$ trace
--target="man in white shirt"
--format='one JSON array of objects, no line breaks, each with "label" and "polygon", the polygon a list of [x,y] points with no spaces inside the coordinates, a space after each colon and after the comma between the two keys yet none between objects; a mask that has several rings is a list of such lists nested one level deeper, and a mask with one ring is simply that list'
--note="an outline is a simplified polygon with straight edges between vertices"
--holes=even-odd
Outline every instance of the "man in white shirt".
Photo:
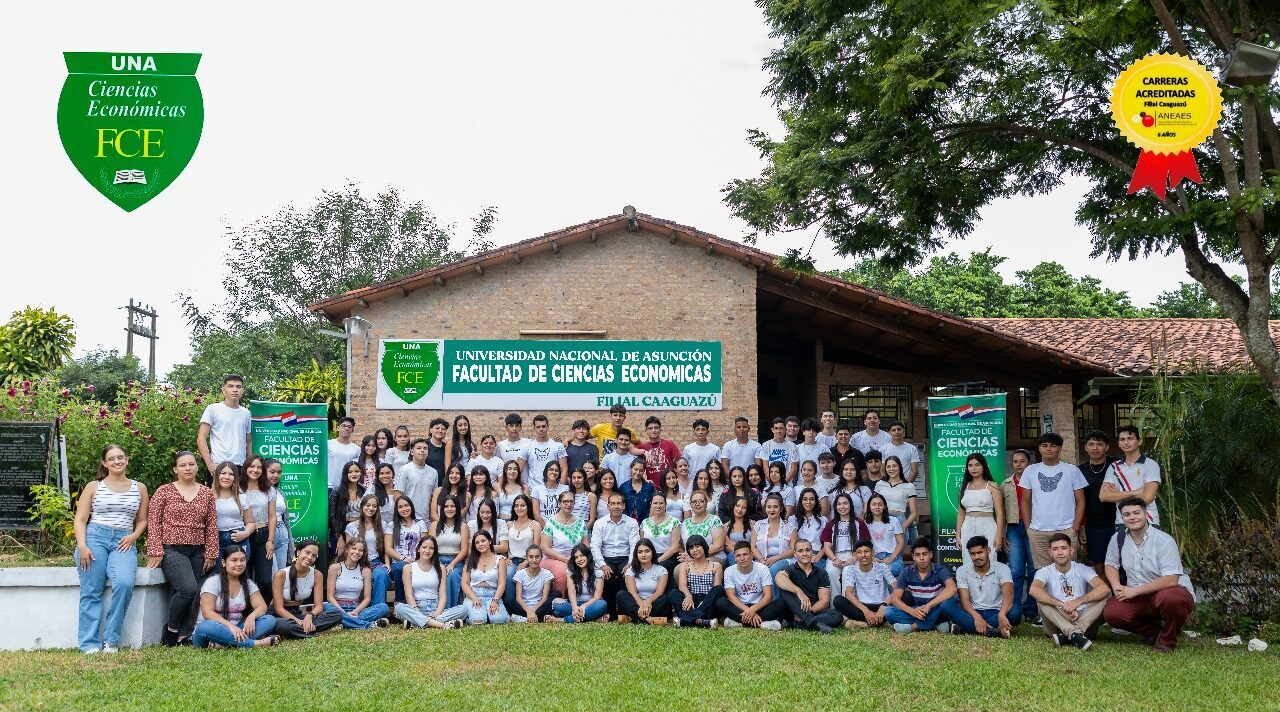
[{"label": "man in white shirt", "polygon": [[689,463],[691,474],[696,474],[699,470],[704,469],[710,461],[719,458],[720,454],[719,448],[708,441],[709,421],[699,418],[694,420],[692,425],[695,440],[684,448],[682,454]]},{"label": "man in white shirt", "polygon": [[1183,568],[1177,544],[1170,535],[1151,526],[1147,518],[1146,502],[1137,496],[1120,501],[1119,506],[1125,531],[1117,534],[1108,545],[1105,572],[1115,596],[1106,604],[1103,615],[1109,625],[1139,635],[1158,652],[1172,652],[1176,646],[1178,636],[1194,608],[1194,589]]},{"label": "man in white shirt", "polygon": [[1070,644],[1081,650],[1087,650],[1101,625],[1104,606],[1101,602],[1110,597],[1110,589],[1092,568],[1074,560],[1075,551],[1068,536],[1057,533],[1050,538],[1050,553],[1053,563],[1036,571],[1029,593],[1037,602],[1045,633],[1059,646]]},{"label": "man in white shirt", "polygon": [[782,630],[781,620],[789,613],[784,603],[773,597],[773,580],[768,567],[753,559],[750,542],[738,541],[734,546],[735,565],[724,572],[724,596],[716,601],[716,614],[724,618],[724,628],[732,628],[746,626],[775,631]]},{"label": "man in white shirt", "polygon": [[822,431],[816,435],[816,440],[825,445],[830,449],[834,449],[837,443],[836,430],[836,416],[833,410],[828,409],[821,412],[819,420],[822,426]]},{"label": "man in white shirt", "polygon": [[508,437],[498,442],[495,452],[504,462],[517,461],[520,467],[521,484],[528,485],[527,465],[529,457],[528,450],[531,440],[521,437],[522,419],[520,415],[515,413],[511,413],[503,420]]},{"label": "man in white shirt", "polygon": [[[1156,500],[1162,479],[1160,465],[1156,460],[1148,458],[1141,452],[1139,429],[1133,425],[1125,425],[1118,429],[1117,442],[1124,456],[1123,460],[1112,463],[1108,469],[1099,493],[1099,501],[1117,503],[1133,496],[1141,498],[1147,505],[1147,517],[1150,524],[1158,527],[1160,523],[1159,513]],[[1121,515],[1117,507],[1116,519],[1117,531],[1123,530]]]},{"label": "man in white shirt", "polygon": [[616,602],[617,594],[625,584],[623,573],[635,546],[639,541],[639,525],[635,519],[624,516],[627,501],[621,493],[615,492],[609,496],[608,506],[609,516],[597,519],[592,528],[590,542],[593,558],[602,567],[602,575],[605,581],[604,592],[605,601],[611,617],[616,615]]},{"label": "man in white shirt", "polygon": [[886,621],[884,608],[897,582],[888,565],[875,560],[873,543],[863,539],[855,543],[855,564],[844,567],[840,577],[842,593],[835,598],[833,605],[848,619],[845,623],[846,628],[878,627]]},{"label": "man in white shirt", "polygon": [[1083,491],[1089,484],[1077,465],[1059,461],[1063,440],[1057,433],[1044,433],[1037,443],[1042,462],[1028,466],[1021,478],[1023,514],[1027,519],[1027,532],[1034,565],[1038,570],[1052,562],[1048,552],[1049,538],[1056,533],[1064,533],[1070,537],[1074,549],[1078,541],[1078,532],[1083,525],[1085,502]]},{"label": "man in white shirt", "polygon": [[345,416],[339,419],[337,427],[337,437],[328,441],[327,456],[327,476],[328,488],[331,493],[337,489],[341,482],[343,466],[347,463],[356,460],[361,452],[358,444],[353,442],[351,437],[357,422],[351,417]]},{"label": "man in white shirt", "polygon": [[885,445],[889,444],[891,439],[889,434],[879,428],[880,420],[880,414],[874,409],[868,409],[864,414],[864,421],[865,430],[853,435],[851,444],[864,454],[874,449],[882,452]]},{"label": "man in white shirt", "polygon": [[197,448],[210,474],[220,462],[231,462],[239,468],[244,464],[251,449],[251,416],[248,409],[240,405],[244,390],[243,378],[238,375],[227,375],[222,386],[223,401],[207,405],[201,416],[197,439]]},{"label": "man in white shirt", "polygon": [[533,422],[534,439],[528,442],[527,451],[527,469],[534,481],[540,483],[545,483],[544,472],[547,465],[552,462],[557,462],[559,466],[561,483],[568,484],[569,474],[567,467],[567,451],[562,443],[549,438],[549,420],[544,414],[534,415]]},{"label": "man in white shirt", "polygon": [[410,445],[410,460],[398,468],[393,486],[407,497],[413,504],[417,517],[425,521],[432,521],[438,514],[429,510],[433,494],[439,483],[440,473],[426,463],[428,452],[428,441],[424,438],[418,438]]},{"label": "man in white shirt", "polygon": [[734,430],[735,438],[726,442],[721,449],[721,463],[726,474],[735,466],[745,469],[756,462],[759,457],[760,444],[750,438],[750,426],[747,417],[738,416],[734,422]]},{"label": "man in white shirt", "polygon": [[820,426],[816,420],[811,418],[804,420],[801,426],[802,440],[796,446],[796,456],[797,466],[806,461],[814,462],[815,473],[819,471],[819,458],[822,453],[830,453],[830,448],[816,440]]},{"label": "man in white shirt", "polygon": [[630,477],[630,467],[632,462],[643,455],[632,450],[633,435],[628,428],[622,427],[614,433],[614,450],[605,456],[601,463],[601,468],[611,470],[615,476],[615,483],[619,486]]},{"label": "man in white shirt", "polygon": [[897,456],[902,464],[904,480],[915,482],[921,469],[921,459],[918,448],[913,444],[905,441],[905,426],[901,421],[893,420],[889,426],[888,431],[891,441],[880,449],[882,456],[886,458],[891,455]]},{"label": "man in white shirt", "polygon": [[1013,627],[1021,621],[1021,612],[1015,600],[1011,571],[1006,564],[991,560],[989,542],[984,536],[978,535],[970,538],[965,544],[970,562],[957,569],[956,580],[961,611],[954,618],[952,632],[974,634],[983,636],[1009,638]]},{"label": "man in white shirt", "polygon": [[771,423],[773,438],[761,444],[760,452],[756,462],[767,471],[768,465],[773,462],[781,462],[784,468],[785,482],[794,482],[798,469],[798,457],[796,445],[785,438],[786,426],[783,418],[777,417]]}]

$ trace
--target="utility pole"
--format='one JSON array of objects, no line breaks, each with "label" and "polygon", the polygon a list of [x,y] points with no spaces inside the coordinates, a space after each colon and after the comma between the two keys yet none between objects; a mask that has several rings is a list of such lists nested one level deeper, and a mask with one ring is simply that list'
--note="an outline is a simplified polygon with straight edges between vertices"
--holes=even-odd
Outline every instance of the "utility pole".
[{"label": "utility pole", "polygon": [[148,370],[148,381],[155,383],[157,327],[157,313],[153,307],[137,303],[131,298],[127,307],[123,307],[127,313],[127,320],[126,329],[127,334],[126,355],[134,355],[134,334],[150,340]]}]

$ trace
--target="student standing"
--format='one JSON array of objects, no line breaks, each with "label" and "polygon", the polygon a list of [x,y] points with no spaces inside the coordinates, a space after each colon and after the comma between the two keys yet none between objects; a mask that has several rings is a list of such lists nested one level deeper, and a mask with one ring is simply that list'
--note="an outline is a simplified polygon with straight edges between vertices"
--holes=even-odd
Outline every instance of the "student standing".
[{"label": "student standing", "polygon": [[[1156,500],[1162,479],[1159,462],[1142,454],[1140,447],[1140,436],[1137,426],[1125,425],[1118,429],[1118,444],[1123,454],[1123,459],[1114,462],[1108,471],[1099,495],[1102,502],[1117,503],[1135,495],[1147,503],[1147,519],[1151,525],[1159,527],[1160,519]],[[1115,527],[1118,532],[1125,529],[1118,508],[1115,514]]]},{"label": "student standing", "polygon": [[542,519],[546,519],[554,514],[557,508],[557,502],[560,494],[568,491],[568,486],[562,482],[559,463],[555,461],[546,462],[541,472],[541,481],[529,486],[530,495],[539,505],[539,513]]},{"label": "student standing", "polygon": [[238,467],[230,462],[222,462],[213,469],[214,484],[213,489],[218,519],[219,539],[220,551],[234,545],[240,545],[250,537],[253,531],[254,519],[251,511],[241,498],[238,483]]},{"label": "student standing", "polygon": [[396,601],[404,601],[404,590],[401,584],[403,578],[402,573],[405,566],[414,560],[419,543],[428,533],[428,524],[418,516],[412,500],[401,494],[395,499],[396,517],[387,528],[385,549],[390,560],[389,572]]},{"label": "student standing", "polygon": [[568,577],[569,589],[568,598],[558,598],[553,601],[552,614],[544,618],[545,623],[583,623],[593,621],[605,616],[607,608],[603,595],[605,580],[597,574],[598,569],[590,548],[586,544],[578,543],[572,549],[570,555],[571,566]]},{"label": "student standing", "polygon": [[781,462],[773,462],[768,465],[766,477],[767,477],[766,485],[762,491],[762,495],[766,497],[775,493],[782,498],[785,508],[785,516],[790,517],[794,512],[796,501],[796,493],[791,484],[787,481],[785,467]]},{"label": "student standing", "polygon": [[761,516],[759,494],[747,484],[747,478],[745,470],[739,467],[734,467],[729,472],[729,484],[725,492],[720,499],[717,514],[725,523],[730,522],[733,516],[732,510],[736,502],[739,498],[746,500],[747,508],[746,517],[753,521]]},{"label": "student standing", "polygon": [[850,460],[846,460],[840,472],[840,484],[831,493],[829,500],[832,501],[841,494],[847,495],[851,500],[855,514],[860,520],[864,517],[866,506],[873,494],[870,488],[862,483],[857,464]]},{"label": "student standing", "polygon": [[586,462],[600,462],[601,454],[597,444],[589,440],[590,427],[587,421],[583,419],[577,419],[572,426],[572,437],[564,444],[567,460],[567,465],[570,472],[582,468]]},{"label": "student standing", "polygon": [[712,443],[708,442],[708,435],[710,427],[709,422],[701,417],[693,421],[692,428],[694,436],[694,441],[684,447],[683,456],[689,461],[691,470],[696,471],[704,468],[713,460],[719,461],[720,451],[718,447]]},{"label": "student standing", "polygon": [[352,441],[351,437],[356,425],[354,418],[345,416],[339,419],[337,426],[337,437],[329,440],[327,453],[328,475],[328,488],[331,493],[341,485],[345,464],[355,460],[359,457],[361,451],[360,446]]},{"label": "student standing", "polygon": [[767,567],[753,558],[750,542],[740,541],[733,547],[735,564],[723,573],[723,585],[724,595],[716,602],[716,614],[724,619],[724,627],[731,628],[746,626],[775,631],[781,630],[781,620],[788,613],[785,605],[773,595],[773,580]]},{"label": "student standing", "polygon": [[822,411],[820,415],[819,420],[822,430],[816,435],[816,440],[831,449],[835,447],[837,443],[836,430],[836,416],[833,410],[828,409]]},{"label": "student standing", "polygon": [[774,418],[771,424],[772,440],[761,443],[760,453],[757,463],[762,467],[768,468],[772,463],[777,463],[783,468],[783,481],[789,483],[794,480],[798,471],[798,452],[795,444],[786,439],[786,430],[785,421],[781,418]]},{"label": "student standing", "polygon": [[568,476],[568,491],[574,495],[574,511],[575,515],[585,520],[589,527],[593,526],[596,518],[595,514],[598,501],[595,494],[588,489],[586,473],[581,469],[575,469]]},{"label": "student standing", "polygon": [[357,539],[348,544],[342,554],[341,559],[330,566],[326,582],[327,590],[325,609],[342,613],[342,624],[344,628],[361,630],[376,627],[386,627],[389,623],[387,617],[388,609],[385,599],[378,601],[372,600],[372,567],[368,559],[365,540]]},{"label": "student standing", "polygon": [[360,483],[362,472],[359,463],[353,460],[345,466],[342,476],[342,482],[338,488],[332,492],[329,515],[330,549],[336,553],[339,540],[348,523],[358,520],[360,513],[360,501],[364,495]]},{"label": "student standing", "polygon": [[872,542],[860,539],[855,546],[855,563],[843,568],[841,578],[841,594],[836,596],[833,605],[841,614],[849,619],[845,624],[846,628],[878,627],[886,621],[886,607],[895,585],[895,578],[888,566],[875,560]]},{"label": "student standing", "polygon": [[810,418],[803,421],[801,428],[802,440],[796,446],[796,455],[798,467],[806,462],[812,463],[813,471],[816,477],[819,465],[818,458],[824,453],[829,453],[830,449],[824,444],[817,442],[816,436],[820,428],[819,422]]},{"label": "student standing", "polygon": [[390,462],[396,471],[411,459],[411,440],[409,428],[405,425],[401,424],[396,427],[394,431],[394,446],[387,451],[383,461]]},{"label": "student standing", "polygon": [[[478,466],[484,466],[493,478],[495,486],[497,485],[506,464],[502,458],[497,456],[497,440],[492,434],[486,434],[480,438],[478,452],[472,453],[467,463],[466,470],[469,475]],[[519,466],[517,461],[515,482],[522,484],[519,475]]]},{"label": "student standing", "polygon": [[307,540],[299,543],[295,559],[284,568],[274,574],[272,581],[274,609],[276,621],[275,631],[284,638],[295,639],[310,638],[340,625],[342,621],[341,613],[324,607],[323,593],[324,589],[323,575],[314,568],[321,552],[318,542]]},{"label": "student standing", "polygon": [[[1086,480],[1084,522],[1081,532],[1081,545],[1085,548],[1088,559],[1099,576],[1103,575],[1106,548],[1110,539],[1116,531],[1116,515],[1114,503],[1101,500],[1102,489],[1114,462],[1119,459],[1108,456],[1110,440],[1102,431],[1093,430],[1086,434],[1084,447],[1087,459],[1080,469]],[[1034,569],[1027,577],[1028,581],[1034,574]],[[1028,556],[1026,566],[1030,568],[1030,560]]]},{"label": "student standing", "polygon": [[893,456],[897,457],[903,466],[904,478],[908,481],[915,483],[919,476],[922,465],[918,448],[913,444],[905,441],[905,426],[901,421],[892,420],[887,430],[891,440],[879,449],[884,457]]},{"label": "student standing", "polygon": [[[1002,495],[998,486],[992,481],[989,466],[984,455],[974,452],[966,458],[965,472],[959,490],[956,530],[958,534],[957,542],[967,542],[976,537],[981,537],[988,542],[994,542],[994,549],[1003,549],[1003,537],[1005,518]],[[964,564],[971,564],[967,545],[962,550]]]},{"label": "student standing", "polygon": [[260,647],[277,645],[281,638],[273,634],[276,619],[267,613],[267,606],[257,586],[246,573],[248,563],[243,548],[233,545],[223,551],[219,573],[206,579],[201,588],[199,612],[191,641],[195,647]]},{"label": "student standing", "polygon": [[470,471],[468,478],[467,499],[469,503],[467,513],[468,519],[476,519],[479,504],[485,500],[493,501],[496,509],[497,490],[493,484],[493,479],[487,469],[482,466],[478,466]]},{"label": "student standing", "polygon": [[955,614],[953,632],[1009,638],[1012,630],[1021,620],[1021,610],[1015,599],[1011,573],[1006,565],[990,559],[991,547],[985,536],[975,535],[963,543],[969,561],[958,569],[956,576],[960,611]]},{"label": "student standing", "polygon": [[627,516],[637,521],[643,518],[649,511],[649,505],[656,492],[655,485],[646,478],[646,469],[642,460],[637,459],[630,464],[630,477],[620,485],[619,492],[623,497],[625,502],[625,512]]},{"label": "student standing", "polygon": [[223,398],[221,402],[209,404],[202,413],[197,436],[197,446],[208,472],[213,473],[218,463],[231,462],[237,469],[244,463],[251,448],[250,436],[251,420],[249,410],[239,404],[244,392],[244,381],[240,375],[228,375],[223,379],[222,392]]},{"label": "student standing", "polygon": [[806,539],[798,539],[795,545],[795,563],[782,570],[776,577],[776,584],[782,601],[786,606],[792,619],[801,627],[823,633],[831,633],[842,621],[841,614],[831,606],[831,584],[825,569],[814,564],[812,544]]},{"label": "student standing", "polygon": [[797,537],[795,530],[790,521],[782,515],[784,507],[782,497],[776,493],[768,496],[765,501],[764,509],[766,517],[755,524],[754,538],[755,554],[757,560],[769,567],[771,577],[776,577],[778,573],[790,563]]},{"label": "student standing", "polygon": [[1028,518],[1023,509],[1023,489],[1021,485],[1022,476],[1025,470],[1031,463],[1031,454],[1027,450],[1017,449],[1011,455],[1012,472],[1000,485],[1003,497],[1007,522],[1006,529],[1005,545],[1017,595],[1028,615],[1035,609],[1029,590],[1031,580],[1037,571],[1033,565],[1025,525]]},{"label": "student standing", "polygon": [[360,453],[356,460],[360,466],[363,476],[360,482],[362,492],[367,491],[371,488],[376,478],[376,472],[381,460],[377,454],[378,449],[375,435],[366,435],[360,442]]},{"label": "student standing", "polygon": [[687,560],[678,566],[675,575],[676,584],[669,594],[670,604],[675,617],[673,622],[677,626],[712,628],[719,627],[715,614],[717,602],[723,592],[723,572],[721,564],[707,557],[708,546],[704,537],[694,535],[685,542]]},{"label": "student standing", "polygon": [[462,467],[456,464],[449,467],[440,486],[434,490],[430,511],[433,517],[437,515],[444,500],[448,497],[456,497],[463,508],[461,515],[465,520],[468,493],[467,492],[467,478]]},{"label": "student standing", "polygon": [[[449,426],[448,422],[441,418],[434,418],[429,422],[427,445],[428,445],[427,464],[438,472],[444,472],[450,467],[446,463],[449,448],[446,439]],[[465,476],[466,470],[463,462],[453,463],[459,465]]]},{"label": "student standing", "polygon": [[275,499],[270,493],[270,486],[265,475],[265,459],[254,454],[246,461],[238,479],[241,500],[252,512],[254,524],[244,548],[250,556],[250,574],[270,608],[272,600],[271,582],[275,548],[272,539],[276,523]]},{"label": "student standing", "polygon": [[1031,586],[1031,595],[1038,603],[1044,631],[1058,647],[1068,643],[1082,650],[1088,650],[1101,625],[1105,601],[1110,595],[1110,590],[1104,581],[1089,567],[1074,560],[1075,554],[1068,536],[1056,533],[1050,539],[1050,553],[1053,563],[1037,571]]},{"label": "student standing", "polygon": [[[75,556],[80,584],[78,643],[80,650],[87,654],[116,652],[121,644],[122,628],[131,598],[137,569],[136,541],[147,528],[148,492],[146,486],[127,477],[128,456],[120,446],[108,444],[100,454],[97,478],[85,486],[78,499],[74,525],[77,546]],[[107,579],[111,580],[112,598],[103,630],[103,600]]]},{"label": "student standing", "polygon": [[649,416],[645,421],[646,441],[632,444],[643,454],[646,465],[647,477],[656,489],[662,484],[662,474],[667,469],[673,466],[677,458],[681,457],[682,453],[673,440],[662,438],[662,427],[661,420],[655,416]]},{"label": "student standing", "polygon": [[614,471],[604,467],[599,473],[594,490],[597,498],[596,520],[608,516],[608,509],[607,505],[609,497],[614,493],[619,491],[617,483],[617,477]]},{"label": "student standing", "polygon": [[865,410],[863,421],[865,429],[852,437],[851,444],[865,454],[873,449],[884,453],[885,448],[891,441],[891,436],[879,428],[880,422],[880,414],[874,409]]},{"label": "student standing", "polygon": [[822,533],[828,521],[826,517],[821,515],[816,492],[811,488],[806,488],[799,493],[798,504],[791,522],[797,534],[797,541],[802,539],[809,541],[812,553],[812,559],[815,566],[822,564]]},{"label": "student standing", "polygon": [[633,434],[629,429],[620,428],[611,441],[614,445],[614,450],[605,455],[601,463],[602,468],[625,476],[629,474],[631,463],[639,458],[643,463],[643,454],[634,448],[632,443]]},{"label": "student standing", "polygon": [[274,502],[275,522],[270,528],[272,545],[272,573],[284,569],[296,554],[293,543],[290,518],[287,507],[287,501],[279,485],[284,465],[278,460],[267,458],[264,462],[267,482],[270,488],[268,493]]},{"label": "student standing", "polygon": [[376,446],[376,456],[379,463],[388,462],[388,452],[394,449],[394,433],[388,428],[383,427],[375,431],[374,435],[374,439]]},{"label": "student standing", "polygon": [[588,434],[590,438],[595,438],[601,457],[605,457],[614,452],[617,446],[616,435],[623,429],[627,414],[627,408],[621,404],[613,404],[609,411],[609,421],[591,427]]},{"label": "student standing", "polygon": [[428,450],[428,440],[421,438],[413,440],[410,446],[410,460],[399,467],[396,473],[394,488],[400,491],[413,502],[415,512],[419,512],[425,518],[430,516],[434,493],[439,485],[439,473],[426,462]]},{"label": "student standing", "polygon": [[445,468],[456,462],[462,464],[465,470],[470,473],[470,459],[475,455],[477,451],[472,439],[469,419],[464,415],[459,414],[454,418],[449,440],[445,452]]},{"label": "student standing", "polygon": [[902,476],[902,465],[896,456],[889,456],[884,459],[884,478],[875,484],[874,492],[883,496],[888,506],[890,515],[896,518],[907,540],[914,540],[917,535],[918,508],[917,503],[918,491],[914,483],[906,481]]},{"label": "student standing", "polygon": [[195,455],[188,451],[177,451],[173,458],[174,481],[159,487],[146,508],[148,521],[147,568],[161,567],[172,590],[168,605],[167,622],[160,641],[165,646],[176,645],[188,638],[192,630],[191,613],[203,576],[214,567],[219,550],[219,537],[215,500],[211,490],[196,481],[199,466]]},{"label": "student standing", "polygon": [[377,497],[373,495],[367,495],[360,501],[361,515],[359,520],[348,524],[345,530],[342,544],[343,548],[348,547],[355,541],[361,541],[365,546],[366,560],[371,568],[372,592],[373,603],[385,603],[387,591],[390,585],[390,559],[388,554],[385,534],[386,528],[381,518]]},{"label": "student standing", "polygon": [[851,444],[852,434],[852,426],[847,423],[841,423],[836,429],[836,445],[830,449],[835,460],[834,467],[835,473],[843,473],[846,463],[853,461],[856,465],[855,470],[858,474],[858,479],[861,483],[866,468],[866,464],[863,453]]},{"label": "student standing", "polygon": [[748,468],[760,460],[760,443],[750,438],[750,424],[747,418],[740,416],[734,420],[734,439],[725,442],[721,449],[721,462],[728,472],[735,467]]},{"label": "student standing", "polygon": [[[461,567],[466,557],[470,539],[470,530],[465,521],[464,507],[461,499],[455,495],[448,495],[441,499],[437,515],[431,524],[430,533],[437,541],[437,551],[444,569],[447,585],[446,608],[459,605],[461,597]],[[456,468],[450,471],[459,472],[461,468]]]},{"label": "student standing", "polygon": [[527,485],[529,484],[527,465],[530,456],[528,451],[532,441],[521,436],[523,419],[518,413],[510,413],[504,419],[504,426],[508,436],[497,444],[496,454],[506,462],[515,461],[519,463],[521,483]]},{"label": "student standing", "polygon": [[616,608],[619,614],[617,622],[656,625],[666,625],[670,614],[670,603],[665,594],[668,578],[667,570],[655,561],[655,546],[652,541],[642,538],[636,544],[629,564],[624,571],[625,588],[617,593]]},{"label": "student standing", "polygon": [[1028,467],[1021,479],[1021,485],[1025,490],[1023,497],[1023,511],[1030,519],[1027,527],[1032,557],[1037,569],[1047,565],[1051,560],[1048,554],[1048,539],[1055,533],[1061,532],[1071,537],[1074,549],[1077,541],[1077,534],[1083,522],[1084,506],[1084,490],[1088,484],[1078,466],[1059,461],[1063,440],[1057,433],[1045,433],[1039,438],[1038,447],[1042,461]]},{"label": "student standing", "polygon": [[889,565],[895,576],[902,571],[902,555],[904,548],[904,536],[898,519],[889,515],[886,501],[883,495],[877,493],[872,496],[868,503],[865,519],[870,539],[873,543],[876,560]]},{"label": "student standing", "polygon": [[472,625],[507,623],[509,614],[501,601],[506,583],[506,566],[502,558],[494,551],[492,535],[487,530],[479,530],[472,535],[470,551],[462,578],[462,591],[468,607],[468,622]]},{"label": "student standing", "polygon": [[632,516],[625,516],[626,498],[622,493],[614,493],[608,501],[609,516],[596,521],[591,531],[590,543],[593,560],[601,565],[604,582],[603,596],[610,615],[616,614],[616,601],[618,592],[623,586],[623,572],[629,556],[640,539],[638,521]]},{"label": "student standing", "polygon": [[948,568],[934,563],[931,544],[925,539],[920,537],[911,544],[913,565],[907,567],[899,574],[885,614],[886,621],[892,624],[896,633],[936,630],[942,633],[950,633],[951,623],[959,609],[955,601],[957,591],[955,583]]},{"label": "student standing", "polygon": [[[509,519],[513,517],[512,505],[517,498],[521,496],[529,497],[528,488],[523,485],[520,478],[519,463],[512,461],[501,465],[501,475],[498,479],[497,488],[497,501],[500,518]],[[536,519],[539,511],[535,508],[530,510],[529,515]]]},{"label": "student standing", "polygon": [[679,472],[675,469],[668,469],[664,475],[663,486],[660,491],[655,493],[655,497],[660,495],[666,503],[666,514],[678,521],[683,519],[686,511],[684,501],[684,494],[681,489],[679,479]]},{"label": "student standing", "polygon": [[467,617],[467,608],[463,604],[446,609],[447,589],[437,550],[437,543],[434,537],[427,535],[418,544],[415,561],[403,569],[401,586],[405,593],[405,602],[395,604],[395,616],[402,621],[405,628],[461,628],[463,619]]},{"label": "student standing", "polygon": [[546,415],[538,414],[532,418],[534,437],[529,443],[527,450],[527,471],[532,474],[540,474],[545,472],[548,465],[552,463],[557,463],[557,472],[561,484],[567,484],[568,469],[567,451],[560,442],[550,439],[549,434],[549,421]]}]

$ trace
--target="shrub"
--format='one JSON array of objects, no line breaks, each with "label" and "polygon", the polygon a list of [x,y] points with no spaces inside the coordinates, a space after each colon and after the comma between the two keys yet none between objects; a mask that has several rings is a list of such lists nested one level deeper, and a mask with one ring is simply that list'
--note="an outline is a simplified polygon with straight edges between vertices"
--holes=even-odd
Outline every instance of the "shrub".
[{"label": "shrub", "polygon": [[69,499],[59,487],[50,485],[36,485],[31,488],[34,504],[27,510],[30,520],[37,524],[45,542],[47,550],[45,554],[65,555],[70,553],[75,545],[74,513],[71,508]]},{"label": "shrub", "polygon": [[[1252,633],[1259,623],[1269,621],[1280,622],[1280,598],[1274,594],[1280,587],[1280,527],[1273,523],[1246,520],[1222,528],[1212,539],[1190,573],[1201,594],[1217,608],[1217,612],[1206,610],[1207,625],[1216,625],[1219,632],[1235,632],[1244,635]],[[1226,620],[1218,623],[1217,614]]]}]

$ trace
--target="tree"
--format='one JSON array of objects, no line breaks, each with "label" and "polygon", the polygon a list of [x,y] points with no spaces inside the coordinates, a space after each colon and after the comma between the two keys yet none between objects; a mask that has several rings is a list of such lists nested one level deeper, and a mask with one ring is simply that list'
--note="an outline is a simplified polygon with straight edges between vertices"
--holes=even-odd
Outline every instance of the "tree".
[{"label": "tree", "polygon": [[[1109,86],[1125,65],[1161,49],[1189,56],[1210,67],[1241,39],[1266,43],[1280,36],[1280,5],[1269,0],[1004,0],[1000,2],[859,0],[853,3],[805,3],[759,0],[780,46],[765,62],[773,77],[766,91],[777,104],[786,135],[777,141],[757,129],[748,138],[768,162],[760,177],[732,181],[725,189],[726,203],[759,234],[813,229],[833,239],[841,255],[874,256],[890,264],[915,264],[950,239],[970,233],[982,207],[1001,197],[1049,193],[1071,172],[1093,183],[1076,214],[1093,238],[1093,255],[1115,259],[1181,250],[1188,273],[1240,328],[1247,352],[1276,400],[1280,403],[1280,355],[1267,327],[1272,303],[1271,275],[1279,256],[1277,198],[1280,193],[1280,133],[1275,120],[1277,94],[1268,86],[1224,89],[1225,120],[1198,154],[1204,184],[1183,184],[1164,198],[1125,192],[1138,153],[1111,124]],[[1222,267],[1230,263],[1243,265],[1246,281],[1237,285]]]},{"label": "tree", "polygon": [[[185,318],[193,329],[193,362],[178,366],[170,376],[171,382],[207,388],[218,384],[225,373],[243,374],[255,394],[266,393],[282,380],[307,369],[313,360],[321,367],[343,355],[343,342],[318,333],[333,326],[309,310],[308,305],[344,292],[426,269],[461,257],[449,247],[457,228],[452,224],[441,224],[422,201],[408,202],[392,187],[370,198],[362,194],[358,186],[349,184],[338,190],[325,190],[304,210],[287,205],[275,214],[236,228],[229,228],[224,277],[225,302],[209,310],[201,309],[189,295],[180,295]],[[485,207],[473,222],[471,246],[484,245],[496,222],[496,208]]]},{"label": "tree", "polygon": [[100,350],[92,350],[80,358],[71,360],[55,374],[60,384],[65,388],[74,390],[83,389],[94,394],[99,401],[111,407],[115,407],[117,393],[122,384],[129,382],[142,382],[146,380],[146,372],[141,368],[139,358],[134,355],[121,356],[117,350]]},{"label": "tree", "polygon": [[9,321],[0,327],[0,384],[9,385],[23,381],[29,381],[57,370],[70,358],[75,344],[74,323],[68,316],[59,314],[52,308],[46,309],[29,306],[22,310],[13,312]]},{"label": "tree", "polygon": [[[1208,294],[1204,287],[1197,282],[1182,283],[1175,289],[1161,293],[1147,312],[1148,316],[1175,318],[1224,318],[1223,310]],[[1274,300],[1271,307],[1270,319],[1280,318],[1280,301]],[[1271,289],[1273,294],[1280,290],[1280,273],[1273,274]],[[1232,279],[1239,284],[1244,284],[1244,278],[1233,274]]]},{"label": "tree", "polygon": [[1089,275],[1078,279],[1069,274],[1059,262],[1042,262],[1031,269],[1016,272],[1018,282],[1014,290],[1014,311],[1021,317],[1053,317],[1124,318],[1138,316],[1138,310],[1133,306],[1127,293],[1102,288],[1100,280]]}]

